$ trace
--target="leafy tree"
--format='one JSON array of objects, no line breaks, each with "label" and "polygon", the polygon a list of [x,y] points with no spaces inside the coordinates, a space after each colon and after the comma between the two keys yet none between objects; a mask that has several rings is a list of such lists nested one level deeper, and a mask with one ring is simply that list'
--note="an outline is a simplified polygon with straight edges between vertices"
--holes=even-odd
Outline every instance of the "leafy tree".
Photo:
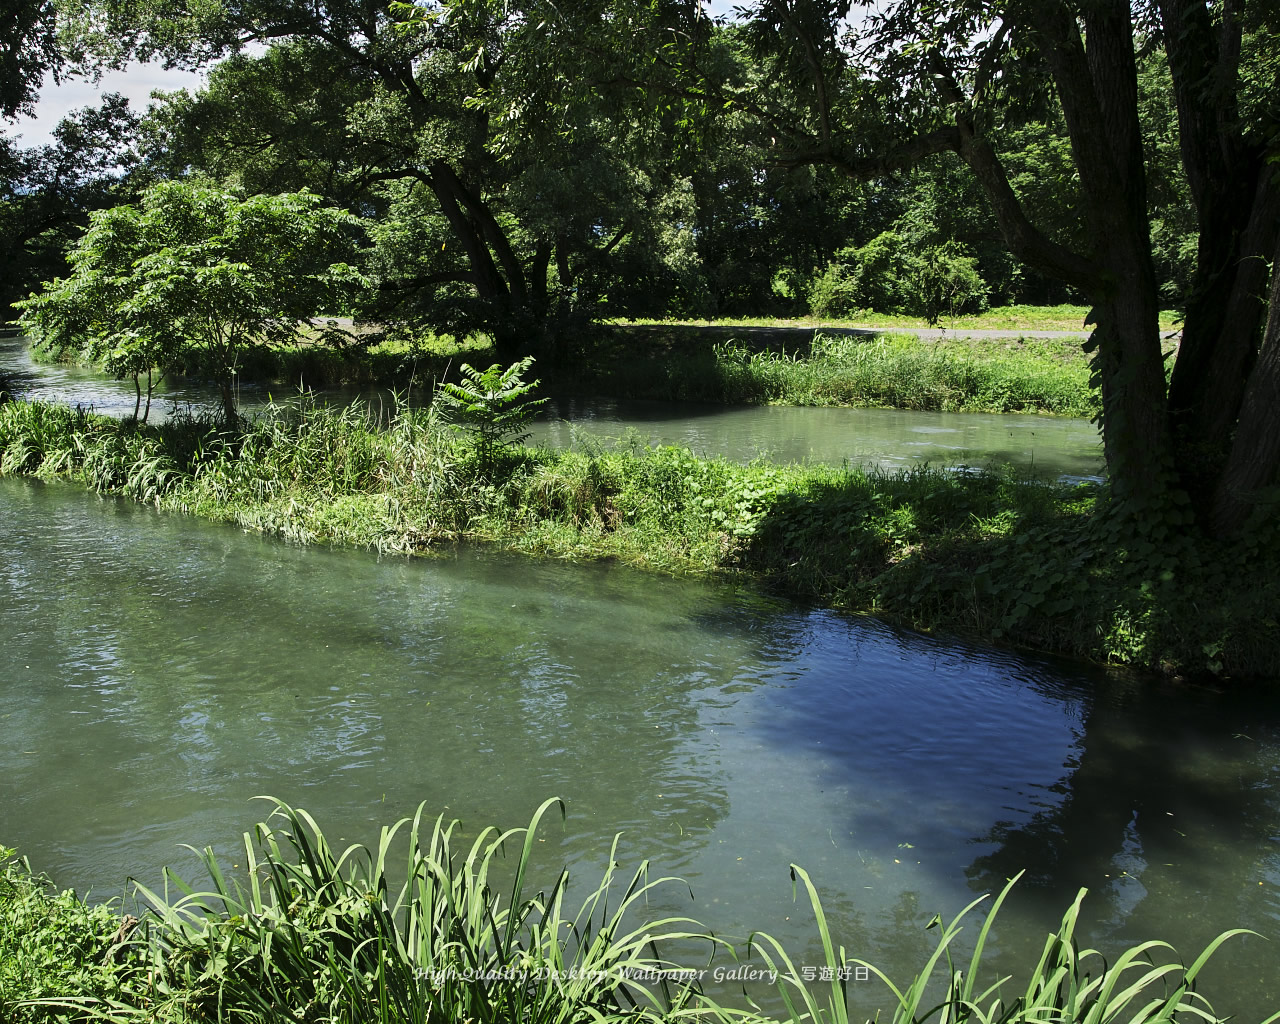
[{"label": "leafy tree", "polygon": [[87,107],[66,116],[53,131],[53,143],[24,149],[0,135],[0,263],[6,267],[5,279],[0,282],[0,303],[5,307],[46,280],[66,272],[65,252],[87,225],[90,211],[134,199],[139,168],[131,151],[139,121],[129,109],[127,99],[117,94],[106,94],[97,108]]},{"label": "leafy tree", "polygon": [[[1102,391],[1104,440],[1114,493],[1138,520],[1178,524],[1188,494],[1204,522],[1226,531],[1238,529],[1263,499],[1280,466],[1280,304],[1266,302],[1280,227],[1280,197],[1275,162],[1280,153],[1280,44],[1271,1],[1159,0],[1148,7],[1115,0],[983,3],[972,0],[901,0],[846,22],[853,5],[836,0],[756,0],[749,32],[776,85],[744,96],[708,75],[693,79],[712,99],[751,114],[758,135],[780,165],[823,164],[859,179],[888,175],[938,153],[954,153],[974,173],[1006,245],[1021,261],[1081,292],[1092,304],[1094,363]],[[1160,293],[1151,234],[1151,185],[1139,96],[1139,56],[1153,48],[1166,54],[1178,118],[1178,145],[1196,216],[1197,256],[1179,352],[1167,385],[1158,324]],[[1001,144],[1010,129],[1033,122],[1060,123],[1070,147],[1076,232],[1065,235],[1041,223],[1026,183],[1020,192]]]},{"label": "leafy tree", "polygon": [[233,386],[238,362],[247,348],[265,343],[295,341],[300,326],[319,313],[341,308],[348,290],[362,279],[345,260],[354,257],[355,218],[304,192],[242,199],[227,192],[183,180],[150,187],[140,203],[93,213],[91,225],[70,256],[73,274],[17,305],[24,310],[20,323],[38,344],[53,348],[82,347],[120,377],[133,376],[191,354],[203,360],[220,385],[226,423],[236,422]]},{"label": "leafy tree", "polygon": [[57,6],[50,0],[7,0],[0,12],[0,118],[11,119],[20,113],[32,111],[36,95],[46,72],[60,68],[61,58],[57,43]]},{"label": "leafy tree", "polygon": [[[557,9],[541,0],[443,0],[416,5],[389,2],[270,0],[189,5],[172,0],[98,0],[94,21],[108,34],[130,39],[134,54],[190,62],[211,61],[252,43],[269,45],[265,59],[238,58],[233,68],[217,74],[208,96],[171,105],[172,118],[181,123],[170,166],[181,167],[183,154],[199,151],[195,164],[250,189],[287,175],[293,157],[308,186],[368,211],[389,210],[396,227],[375,235],[390,257],[374,262],[382,275],[383,314],[434,318],[455,329],[488,327],[504,359],[538,345],[562,310],[590,300],[589,263],[626,256],[626,241],[640,236],[630,214],[646,213],[651,228],[669,191],[679,192],[681,178],[620,170],[646,140],[652,150],[673,133],[617,130],[608,104],[636,99],[629,87],[614,88],[606,99],[592,85],[608,75],[608,61],[591,57],[592,78],[581,78],[582,60],[566,68],[548,27]],[[575,26],[622,32],[603,3],[569,7]],[[682,235],[667,239],[671,244],[677,273]],[[239,133],[236,117],[253,126]],[[325,92],[343,97],[336,106]]]},{"label": "leafy tree", "polygon": [[[347,207],[370,200],[368,185],[379,176],[378,148],[357,136],[354,123],[374,99],[374,81],[368,74],[355,74],[343,56],[321,41],[303,39],[277,43],[258,54],[234,53],[211,68],[206,85],[194,94],[184,90],[161,95],[144,123],[142,150],[148,166],[161,177],[182,177],[192,168],[229,187],[251,194],[308,190]],[[375,207],[363,212],[379,216],[386,207]]]},{"label": "leafy tree", "polygon": [[920,247],[895,232],[883,232],[862,247],[841,249],[823,273],[816,278],[809,291],[813,314],[828,317],[847,317],[863,310],[919,316],[935,324],[944,313],[977,312],[985,308],[988,289],[978,273],[976,261],[957,241]]}]

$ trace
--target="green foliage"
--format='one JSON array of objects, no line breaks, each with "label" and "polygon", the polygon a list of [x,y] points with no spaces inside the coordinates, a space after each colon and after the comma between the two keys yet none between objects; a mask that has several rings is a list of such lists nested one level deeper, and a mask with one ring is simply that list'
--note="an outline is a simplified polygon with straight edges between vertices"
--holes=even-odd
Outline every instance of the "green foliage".
[{"label": "green foliage", "polygon": [[853,316],[861,310],[919,316],[934,325],[945,312],[953,315],[984,310],[988,289],[978,273],[976,260],[957,241],[949,240],[938,245],[915,246],[896,233],[884,232],[861,247],[840,250],[834,259],[809,287],[810,309],[815,316],[841,318]]},{"label": "green foliage", "polygon": [[333,849],[310,814],[277,801],[270,820],[244,836],[245,876],[228,877],[210,849],[202,855],[214,888],[203,892],[169,876],[182,897],[173,902],[142,888],[160,923],[154,951],[158,990],[196,1019],[275,1021],[284,1013],[303,1020],[429,1022],[459,1021],[548,1023],[586,1019],[657,1020],[672,1007],[672,992],[629,979],[671,966],[659,956],[658,943],[693,937],[680,919],[631,923],[652,889],[666,880],[649,881],[643,863],[618,895],[613,856],[601,882],[574,913],[564,906],[569,874],[563,869],[548,890],[530,891],[528,876],[542,818],[564,804],[550,799],[536,811],[527,829],[483,829],[470,843],[460,842],[460,822],[426,818],[424,809],[383,829],[376,848]]},{"label": "green foliage", "polygon": [[[276,806],[270,818],[244,837],[245,868],[230,876],[208,848],[201,854],[213,888],[200,892],[167,871],[165,895],[138,888],[151,907],[142,940],[122,944],[119,937],[138,922],[80,902],[70,892],[55,896],[20,863],[7,862],[0,886],[0,1006],[6,1020],[81,1019],[275,1022],[283,1019],[354,1024],[443,1024],[449,1022],[548,1024],[672,1024],[684,1020],[739,1024],[775,1024],[778,1019],[749,999],[748,1008],[726,1007],[700,991],[699,974],[719,952],[737,952],[686,918],[647,919],[645,908],[654,889],[675,879],[650,880],[643,861],[618,894],[616,839],[603,878],[574,914],[564,907],[570,875],[562,869],[548,888],[532,891],[531,872],[542,819],[563,802],[546,800],[525,829],[482,829],[470,843],[461,841],[461,823],[417,814],[382,829],[376,846],[335,849],[308,812],[265,797]],[[1081,889],[1024,979],[984,977],[990,933],[1017,876],[1000,892],[980,925],[968,962],[959,968],[951,959],[964,923],[988,897],[975,900],[944,927],[939,915],[928,926],[941,929],[935,949],[913,979],[896,981],[865,960],[852,959],[831,934],[818,892],[805,870],[792,864],[793,884],[803,884],[824,954],[822,971],[800,970],[782,943],[756,931],[741,951],[773,972],[787,1024],[850,1024],[848,980],[856,968],[883,981],[891,999],[890,1024],[919,1024],[937,1015],[940,1022],[998,1024],[1028,1021],[1100,1024],[1120,1018],[1142,1024],[1174,1024],[1182,1013],[1217,1024],[1211,1004],[1193,988],[1207,961],[1242,928],[1221,934],[1187,967],[1164,941],[1147,941],[1122,951],[1111,964],[1093,950],[1079,950],[1075,934],[1086,890]],[[659,944],[706,950],[708,958],[692,966],[663,957]]]},{"label": "green foliage", "polygon": [[436,387],[435,402],[443,414],[455,428],[465,433],[480,464],[489,468],[511,445],[523,443],[530,436],[527,427],[536,410],[548,400],[527,397],[539,387],[540,381],[526,382],[523,378],[535,360],[530,356],[505,368],[495,363],[482,372],[465,363],[459,368],[463,379],[458,383],[443,381]]},{"label": "green foliage", "polygon": [[[854,969],[861,966],[884,983],[895,1001],[885,1019],[892,1024],[919,1024],[936,1016],[940,1024],[1012,1024],[1025,1021],[1100,1024],[1121,1018],[1134,1024],[1171,1024],[1189,1017],[1207,1021],[1217,1021],[1209,1001],[1194,990],[1198,975],[1217,950],[1233,937],[1254,933],[1237,928],[1217,936],[1188,967],[1176,962],[1173,947],[1156,939],[1125,949],[1111,964],[1097,950],[1079,949],[1075,933],[1087,889],[1081,889],[1056,930],[1047,937],[1040,959],[1024,979],[983,977],[984,953],[999,911],[1021,876],[1015,876],[994,900],[979,929],[967,966],[953,962],[953,950],[964,923],[989,897],[974,900],[947,925],[936,915],[928,927],[940,929],[937,945],[921,971],[907,985],[899,985],[871,963],[850,957],[832,939],[816,888],[802,867],[791,865],[793,884],[802,883],[813,911],[830,980],[819,987],[803,976],[779,941],[764,933],[754,934],[749,945],[778,976],[777,986],[791,1024],[849,1024],[847,980]],[[717,1014],[722,1021],[737,1020],[733,1012]]]},{"label": "green foliage", "polygon": [[134,933],[135,918],[123,918],[108,904],[87,905],[70,890],[55,891],[48,878],[32,873],[28,861],[17,858],[15,852],[0,845],[0,1020],[10,1024],[69,1019],[67,1006],[20,1005],[22,1001],[51,998],[113,1002],[137,997],[145,956],[143,945]]},{"label": "green foliage", "polygon": [[334,258],[353,255],[353,217],[336,209],[322,207],[318,196],[306,193],[238,199],[234,194],[189,182],[171,180],[149,189],[140,206],[123,206],[93,214],[91,226],[70,256],[74,274],[68,279],[51,282],[42,293],[20,303],[22,327],[39,346],[55,350],[81,350],[119,377],[134,377],[197,350],[206,358],[221,387],[226,421],[235,420],[233,382],[244,351],[257,345],[293,339],[300,323],[322,311],[342,305],[344,294],[363,280],[351,266]]},{"label": "green foliage", "polygon": [[10,120],[20,113],[32,113],[44,75],[49,70],[60,69],[64,58],[57,45],[58,8],[41,0],[11,0],[0,23],[0,48],[5,56],[0,61],[0,119]]},{"label": "green foliage", "polygon": [[90,212],[134,199],[142,173],[132,146],[137,141],[139,120],[121,94],[106,93],[98,106],[72,111],[54,127],[50,143],[27,147],[0,134],[0,261],[7,269],[0,283],[0,321],[9,319],[8,305],[39,287],[41,281],[67,274],[66,250],[76,242],[87,224]]}]

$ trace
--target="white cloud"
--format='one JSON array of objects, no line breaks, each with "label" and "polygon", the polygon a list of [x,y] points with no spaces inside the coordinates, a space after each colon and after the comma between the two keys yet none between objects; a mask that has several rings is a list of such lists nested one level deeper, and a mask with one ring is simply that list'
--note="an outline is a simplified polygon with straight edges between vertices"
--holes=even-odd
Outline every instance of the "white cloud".
[{"label": "white cloud", "polygon": [[205,82],[205,74],[179,70],[167,70],[156,64],[133,63],[121,71],[108,71],[97,84],[81,79],[56,85],[47,77],[41,91],[34,117],[23,117],[3,127],[6,134],[20,136],[21,145],[34,146],[51,141],[52,129],[71,110],[98,104],[101,93],[118,92],[129,98],[131,108],[140,113],[147,109],[153,90],[196,89]]}]

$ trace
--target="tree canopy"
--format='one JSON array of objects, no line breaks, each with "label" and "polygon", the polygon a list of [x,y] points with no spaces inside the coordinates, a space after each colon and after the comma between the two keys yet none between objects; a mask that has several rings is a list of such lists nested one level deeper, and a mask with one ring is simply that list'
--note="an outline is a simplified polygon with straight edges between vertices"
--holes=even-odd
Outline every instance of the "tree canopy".
[{"label": "tree canopy", "polygon": [[[884,303],[934,314],[965,302],[1084,298],[1092,307],[1094,363],[1102,394],[1104,438],[1117,506],[1153,529],[1238,528],[1264,499],[1280,465],[1280,359],[1273,269],[1280,233],[1280,188],[1276,187],[1280,84],[1276,0],[1059,0],[989,4],[968,0],[897,0],[867,7],[842,0],[752,0],[734,21],[713,22],[696,0],[426,0],[420,3],[277,0],[94,0],[77,21],[84,46],[189,64],[216,61],[207,89],[170,95],[146,121],[131,159],[149,177],[180,179],[195,173],[247,194],[306,189],[365,218],[362,266],[375,284],[362,311],[385,325],[490,331],[504,360],[553,346],[569,324],[600,316],[833,311]],[[1157,313],[1172,303],[1186,314],[1176,360],[1166,364]],[[31,189],[12,188],[4,210],[20,211]]]},{"label": "tree canopy", "polygon": [[226,420],[236,419],[234,385],[238,362],[248,346],[295,339],[299,325],[320,313],[334,313],[342,307],[347,287],[360,283],[359,275],[345,260],[353,256],[353,217],[306,192],[242,197],[193,182],[169,181],[151,187],[138,205],[124,205],[92,214],[91,225],[70,255],[73,274],[19,304],[22,327],[37,343],[50,348],[83,348],[121,377],[132,377],[191,353],[203,358],[220,385]]}]

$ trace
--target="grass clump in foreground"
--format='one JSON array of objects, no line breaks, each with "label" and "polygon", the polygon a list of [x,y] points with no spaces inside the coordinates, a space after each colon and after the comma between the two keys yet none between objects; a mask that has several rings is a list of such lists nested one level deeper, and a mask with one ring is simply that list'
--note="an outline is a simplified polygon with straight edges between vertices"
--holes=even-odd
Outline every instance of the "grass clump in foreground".
[{"label": "grass clump in foreground", "polygon": [[[202,855],[213,887],[202,892],[165,872],[179,897],[138,889],[150,908],[140,926],[64,894],[54,897],[24,862],[5,861],[0,881],[0,1016],[6,1022],[80,1019],[273,1022],[285,1020],[403,1024],[508,1024],[690,1022],[713,1024],[848,1024],[850,969],[864,966],[887,985],[885,1020],[898,1024],[1016,1021],[1155,1024],[1193,1017],[1216,1022],[1210,1002],[1194,990],[1196,978],[1217,948],[1243,929],[1219,935],[1188,968],[1174,961],[1172,946],[1153,940],[1128,949],[1110,963],[1075,941],[1083,888],[1025,978],[992,978],[984,956],[991,927],[1016,878],[999,895],[981,923],[966,966],[956,969],[957,935],[987,897],[975,901],[940,931],[936,948],[916,976],[901,985],[865,961],[851,959],[830,933],[818,893],[803,868],[790,868],[808,895],[831,981],[811,983],[776,939],[758,932],[738,951],[685,918],[643,921],[644,899],[655,886],[643,862],[618,894],[615,841],[604,877],[575,913],[566,910],[567,870],[535,892],[528,873],[540,820],[560,802],[550,799],[524,829],[484,830],[469,844],[459,843],[459,823],[418,814],[383,828],[377,846],[334,849],[309,814],[277,801],[272,818],[244,836],[245,871],[229,878],[210,849]],[[701,991],[700,974],[714,956],[736,959],[741,954],[776,972],[776,1013],[745,994],[747,1007],[726,1006]],[[77,973],[58,966],[67,952],[97,956],[111,967]],[[705,950],[706,959],[683,964],[668,958],[662,948],[692,943]],[[107,945],[103,937],[113,925],[123,937]]]},{"label": "grass clump in foreground", "polygon": [[1280,545],[1274,518],[1227,544],[1156,520],[1126,527],[1111,512],[1103,485],[1064,486],[993,471],[970,474],[924,469],[891,475],[845,467],[751,464],[701,459],[681,448],[652,448],[638,440],[608,449],[585,440],[570,452],[512,447],[486,453],[438,423],[435,412],[400,411],[384,427],[355,405],[339,411],[308,405],[275,409],[232,434],[196,417],[147,428],[39,403],[12,402],[0,408],[0,473],[76,481],[89,487],[304,542],[330,542],[412,554],[456,540],[493,542],[514,550],[574,558],[605,558],[676,574],[728,573],[747,576],[787,594],[851,610],[874,612],[905,623],[1166,672],[1274,676],[1280,663]]},{"label": "grass clump in foreground", "polygon": [[718,342],[677,329],[663,329],[647,334],[617,328],[612,335],[595,339],[577,358],[575,388],[627,397],[812,406],[887,407],[928,411],[1029,412],[1088,418],[1098,411],[1098,396],[1078,341],[1036,340],[1028,342],[923,341],[913,335],[858,336],[816,332],[804,344],[770,336],[754,339],[729,332]]}]

